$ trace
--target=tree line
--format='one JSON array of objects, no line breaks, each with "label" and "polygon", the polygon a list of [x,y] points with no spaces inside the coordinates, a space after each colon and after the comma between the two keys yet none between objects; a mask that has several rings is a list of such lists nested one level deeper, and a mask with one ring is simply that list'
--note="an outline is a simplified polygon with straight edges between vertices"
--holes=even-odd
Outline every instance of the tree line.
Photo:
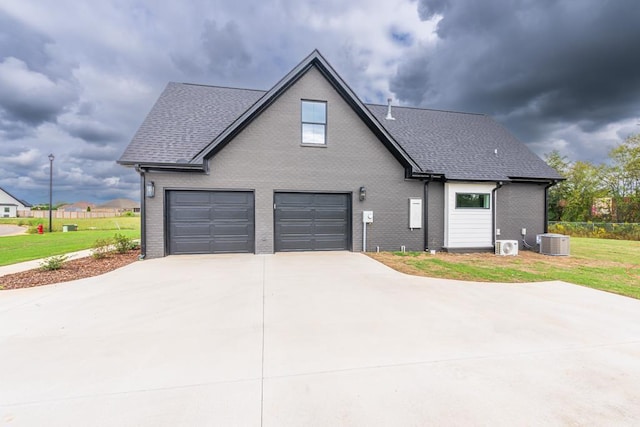
[{"label": "tree line", "polygon": [[545,155],[545,161],[567,179],[549,189],[549,221],[585,222],[601,222],[640,223],[640,134],[630,136],[623,142],[609,152],[609,163],[597,165],[583,161],[572,162],[555,150]]}]

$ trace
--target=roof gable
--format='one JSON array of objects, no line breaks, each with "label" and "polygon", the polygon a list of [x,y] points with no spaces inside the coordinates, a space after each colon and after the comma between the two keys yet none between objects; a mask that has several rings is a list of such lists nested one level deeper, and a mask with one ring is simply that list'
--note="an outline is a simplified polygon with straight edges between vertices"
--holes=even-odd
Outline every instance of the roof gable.
[{"label": "roof gable", "polygon": [[0,188],[0,192],[2,192],[4,193],[10,198],[17,202],[17,205],[22,205],[25,207],[31,207],[33,206],[29,203],[17,198],[7,191],[1,187]]},{"label": "roof gable", "polygon": [[560,175],[498,123],[486,115],[401,107],[394,107],[394,120],[385,120],[387,106],[363,104],[355,94],[318,51],[316,49],[268,91],[174,83],[169,83],[118,162],[127,165],[139,165],[144,168],[168,168],[178,170],[205,171],[210,157],[219,151],[313,67],[320,72],[367,126],[413,177],[436,176],[451,180],[504,181],[512,179],[547,180],[562,179]]},{"label": "roof gable", "polygon": [[391,136],[359,99],[351,89],[325,59],[318,50],[314,50],[309,56],[302,61],[267,92],[262,97],[205,147],[192,159],[192,163],[206,162],[207,159],[218,151],[263,111],[279,98],[285,91],[293,85],[312,67],[316,67],[370,129],[387,147],[400,163],[407,167],[419,169],[418,165],[410,156]]}]

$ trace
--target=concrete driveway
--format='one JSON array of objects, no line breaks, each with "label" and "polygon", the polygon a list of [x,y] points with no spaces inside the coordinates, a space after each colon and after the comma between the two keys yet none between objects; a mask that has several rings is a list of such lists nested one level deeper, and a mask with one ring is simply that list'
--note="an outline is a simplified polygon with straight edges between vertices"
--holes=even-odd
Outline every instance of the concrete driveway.
[{"label": "concrete driveway", "polygon": [[558,282],[514,285],[469,283],[412,277],[397,273],[363,255],[351,253],[307,253],[260,256],[181,256],[135,263],[105,276],[39,288],[0,292],[0,425],[237,426],[578,425],[637,425],[640,421],[640,301]]}]

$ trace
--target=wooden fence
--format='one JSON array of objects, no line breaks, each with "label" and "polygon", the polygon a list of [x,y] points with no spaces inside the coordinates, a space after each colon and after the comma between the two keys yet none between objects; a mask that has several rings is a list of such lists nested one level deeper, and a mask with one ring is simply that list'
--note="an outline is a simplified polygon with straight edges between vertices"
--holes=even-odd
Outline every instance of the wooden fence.
[{"label": "wooden fence", "polygon": [[[122,216],[125,212],[110,211],[112,212],[75,212],[55,211],[52,211],[52,218],[59,219],[80,219],[103,218]],[[18,217],[29,218],[49,218],[49,210],[19,210],[17,213]]]}]

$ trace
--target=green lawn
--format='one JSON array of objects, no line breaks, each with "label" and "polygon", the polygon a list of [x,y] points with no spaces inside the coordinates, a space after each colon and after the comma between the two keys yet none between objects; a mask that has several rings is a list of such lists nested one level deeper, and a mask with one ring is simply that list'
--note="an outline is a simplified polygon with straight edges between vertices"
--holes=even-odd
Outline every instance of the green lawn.
[{"label": "green lawn", "polygon": [[[0,237],[0,266],[72,252],[91,248],[97,239],[111,238],[118,233],[134,239],[140,238],[140,217],[115,217],[95,219],[55,220],[53,226],[54,232],[41,234],[28,234],[13,236]],[[78,224],[78,232],[58,232],[54,230],[62,230],[62,224]],[[20,220],[25,221],[25,219],[15,219],[8,220],[4,218],[0,223],[18,224]],[[43,223],[45,230],[49,227],[46,219]],[[31,222],[34,219],[26,219]]]},{"label": "green lawn", "polygon": [[586,286],[640,299],[640,241],[609,240],[571,237],[571,255],[567,257],[551,257],[528,251],[521,251],[517,257],[499,257],[489,253],[477,254],[456,254],[440,253],[433,255],[422,253],[391,253],[369,254],[374,258],[397,270],[410,274],[462,280],[497,282],[529,282],[559,280]]},{"label": "green lawn", "polygon": [[[52,224],[53,231],[62,231],[63,225],[70,224],[78,224],[78,230],[84,231],[91,230],[140,230],[140,216],[134,216],[132,217],[122,216],[120,217],[97,218],[87,219],[53,219]],[[39,224],[43,225],[45,232],[48,232],[48,218],[0,218],[0,224],[10,224],[26,226],[34,228]]]}]

